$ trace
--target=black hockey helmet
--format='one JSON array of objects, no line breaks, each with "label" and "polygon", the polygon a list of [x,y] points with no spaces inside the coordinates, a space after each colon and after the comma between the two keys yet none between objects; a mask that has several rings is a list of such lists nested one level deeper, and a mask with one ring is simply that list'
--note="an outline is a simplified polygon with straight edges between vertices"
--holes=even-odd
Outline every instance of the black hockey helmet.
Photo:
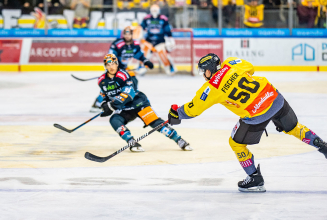
[{"label": "black hockey helmet", "polygon": [[[204,75],[209,81],[213,74],[215,74],[220,68],[221,70],[221,61],[219,57],[215,54],[213,53],[209,53],[201,58],[198,63],[198,71],[199,75]],[[212,73],[211,74],[210,78],[207,78],[204,74],[206,70],[208,70]]]}]

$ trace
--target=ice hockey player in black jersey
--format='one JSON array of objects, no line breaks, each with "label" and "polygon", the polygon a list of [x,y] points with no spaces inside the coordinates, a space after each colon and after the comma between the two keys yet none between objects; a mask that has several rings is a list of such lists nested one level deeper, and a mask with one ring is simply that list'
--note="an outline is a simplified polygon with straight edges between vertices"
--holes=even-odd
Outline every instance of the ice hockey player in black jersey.
[{"label": "ice hockey player in black jersey", "polygon": [[[136,74],[140,75],[144,75],[146,71],[145,66],[152,70],[153,66],[153,63],[144,57],[144,55],[141,49],[138,41],[133,40],[133,32],[132,28],[128,26],[123,31],[123,38],[119,38],[112,43],[109,49],[108,54],[114,54],[118,58],[119,64],[119,68],[126,70],[133,79],[135,85],[137,88],[137,80],[135,76]],[[99,95],[94,102],[91,108],[90,112],[97,112],[101,111],[100,105],[103,100],[101,96]],[[133,58],[144,63],[136,70],[129,70],[128,65]]]},{"label": "ice hockey player in black jersey", "polygon": [[[126,126],[128,122],[132,121],[138,117],[144,122],[145,126],[150,126],[153,128],[165,121],[158,117],[152,108],[148,99],[145,94],[137,90],[131,77],[126,71],[118,68],[119,64],[118,59],[114,54],[107,54],[104,59],[104,65],[107,70],[98,80],[98,84],[101,90],[101,94],[104,99],[101,105],[103,112],[100,117],[111,116],[109,121],[114,130],[118,133],[120,137],[128,143],[135,141],[130,131]],[[167,125],[158,131],[176,142],[182,150],[188,151],[192,150],[188,143],[173,129]],[[129,149],[133,152],[143,152],[144,150],[139,143],[136,143]]]},{"label": "ice hockey player in black jersey", "polygon": [[145,17],[141,24],[142,28],[146,31],[145,41],[142,41],[144,54],[147,59],[150,59],[152,52],[157,52],[160,63],[162,64],[167,75],[171,75],[175,73],[176,69],[173,62],[172,57],[168,53],[173,51],[175,47],[175,41],[173,37],[172,38],[172,33],[170,25],[166,16],[160,14],[160,9],[158,5],[155,4],[150,7],[150,14]]}]

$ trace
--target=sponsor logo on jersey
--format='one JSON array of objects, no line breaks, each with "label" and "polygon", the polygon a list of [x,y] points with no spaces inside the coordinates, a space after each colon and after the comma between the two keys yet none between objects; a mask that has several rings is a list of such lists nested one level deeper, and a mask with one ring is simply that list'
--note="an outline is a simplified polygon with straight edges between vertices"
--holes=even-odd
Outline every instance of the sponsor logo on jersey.
[{"label": "sponsor logo on jersey", "polygon": [[126,75],[121,72],[117,72],[116,77],[120,78],[124,81],[127,80],[127,79]]},{"label": "sponsor logo on jersey", "polygon": [[253,163],[251,159],[249,159],[245,161],[240,161],[241,166],[245,168],[245,167],[249,167],[249,166],[253,165]]},{"label": "sponsor logo on jersey", "polygon": [[306,138],[303,138],[302,141],[303,142],[307,144],[309,144],[311,140]]},{"label": "sponsor logo on jersey", "polygon": [[225,94],[227,90],[228,91],[233,82],[236,80],[239,75],[236,73],[234,73],[227,81],[224,85],[221,90],[221,92],[222,90]]},{"label": "sponsor logo on jersey", "polygon": [[209,85],[202,94],[200,98],[201,100],[205,101],[208,96],[208,95],[210,91]]},{"label": "sponsor logo on jersey", "polygon": [[311,130],[309,131],[314,135],[316,135],[316,133]]},{"label": "sponsor logo on jersey", "polygon": [[255,99],[245,110],[247,110],[250,114],[252,116],[256,114],[258,114],[263,111],[270,106],[275,99],[278,95],[278,94],[274,89],[272,85],[268,84],[265,87]]},{"label": "sponsor logo on jersey", "polygon": [[115,85],[108,85],[107,90],[104,91],[110,90],[114,90],[113,89],[117,88],[117,85],[113,84]]},{"label": "sponsor logo on jersey", "polygon": [[104,74],[98,78],[98,84],[100,84],[100,83],[104,78],[105,80],[105,74]]},{"label": "sponsor logo on jersey", "polygon": [[224,65],[222,69],[221,69],[213,76],[209,82],[209,83],[217,89],[218,89],[221,82],[226,73],[232,68],[227,65]]},{"label": "sponsor logo on jersey", "polygon": [[243,62],[239,59],[235,60],[229,61],[229,64],[234,65],[240,63],[241,63]]},{"label": "sponsor logo on jersey", "polygon": [[117,44],[117,48],[119,49],[125,45],[125,42],[123,41]]}]

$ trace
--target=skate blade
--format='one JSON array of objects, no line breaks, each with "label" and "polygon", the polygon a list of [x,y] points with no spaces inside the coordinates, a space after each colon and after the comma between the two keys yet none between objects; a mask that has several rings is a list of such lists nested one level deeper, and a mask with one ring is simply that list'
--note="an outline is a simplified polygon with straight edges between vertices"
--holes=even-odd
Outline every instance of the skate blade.
[{"label": "skate blade", "polygon": [[193,148],[189,147],[191,146],[187,146],[181,149],[184,151],[193,151]]},{"label": "skate blade", "polygon": [[238,188],[240,192],[253,193],[262,193],[266,192],[266,190],[264,186],[255,186],[257,187],[243,188],[238,187],[240,188]]},{"label": "skate blade", "polygon": [[137,152],[138,153],[146,151],[141,147],[133,147],[129,149],[131,150],[129,151],[133,152]]}]

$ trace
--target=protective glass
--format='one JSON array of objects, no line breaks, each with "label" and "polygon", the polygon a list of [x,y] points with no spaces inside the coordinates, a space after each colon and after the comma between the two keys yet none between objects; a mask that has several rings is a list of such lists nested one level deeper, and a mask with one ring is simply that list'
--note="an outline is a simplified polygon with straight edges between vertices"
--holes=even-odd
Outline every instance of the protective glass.
[{"label": "protective glass", "polygon": [[117,58],[110,58],[112,59],[107,59],[106,62],[107,63],[110,65],[114,64],[118,65],[118,63]]},{"label": "protective glass", "polygon": [[198,73],[199,75],[203,75],[205,73],[205,69],[199,68],[198,69]]}]

